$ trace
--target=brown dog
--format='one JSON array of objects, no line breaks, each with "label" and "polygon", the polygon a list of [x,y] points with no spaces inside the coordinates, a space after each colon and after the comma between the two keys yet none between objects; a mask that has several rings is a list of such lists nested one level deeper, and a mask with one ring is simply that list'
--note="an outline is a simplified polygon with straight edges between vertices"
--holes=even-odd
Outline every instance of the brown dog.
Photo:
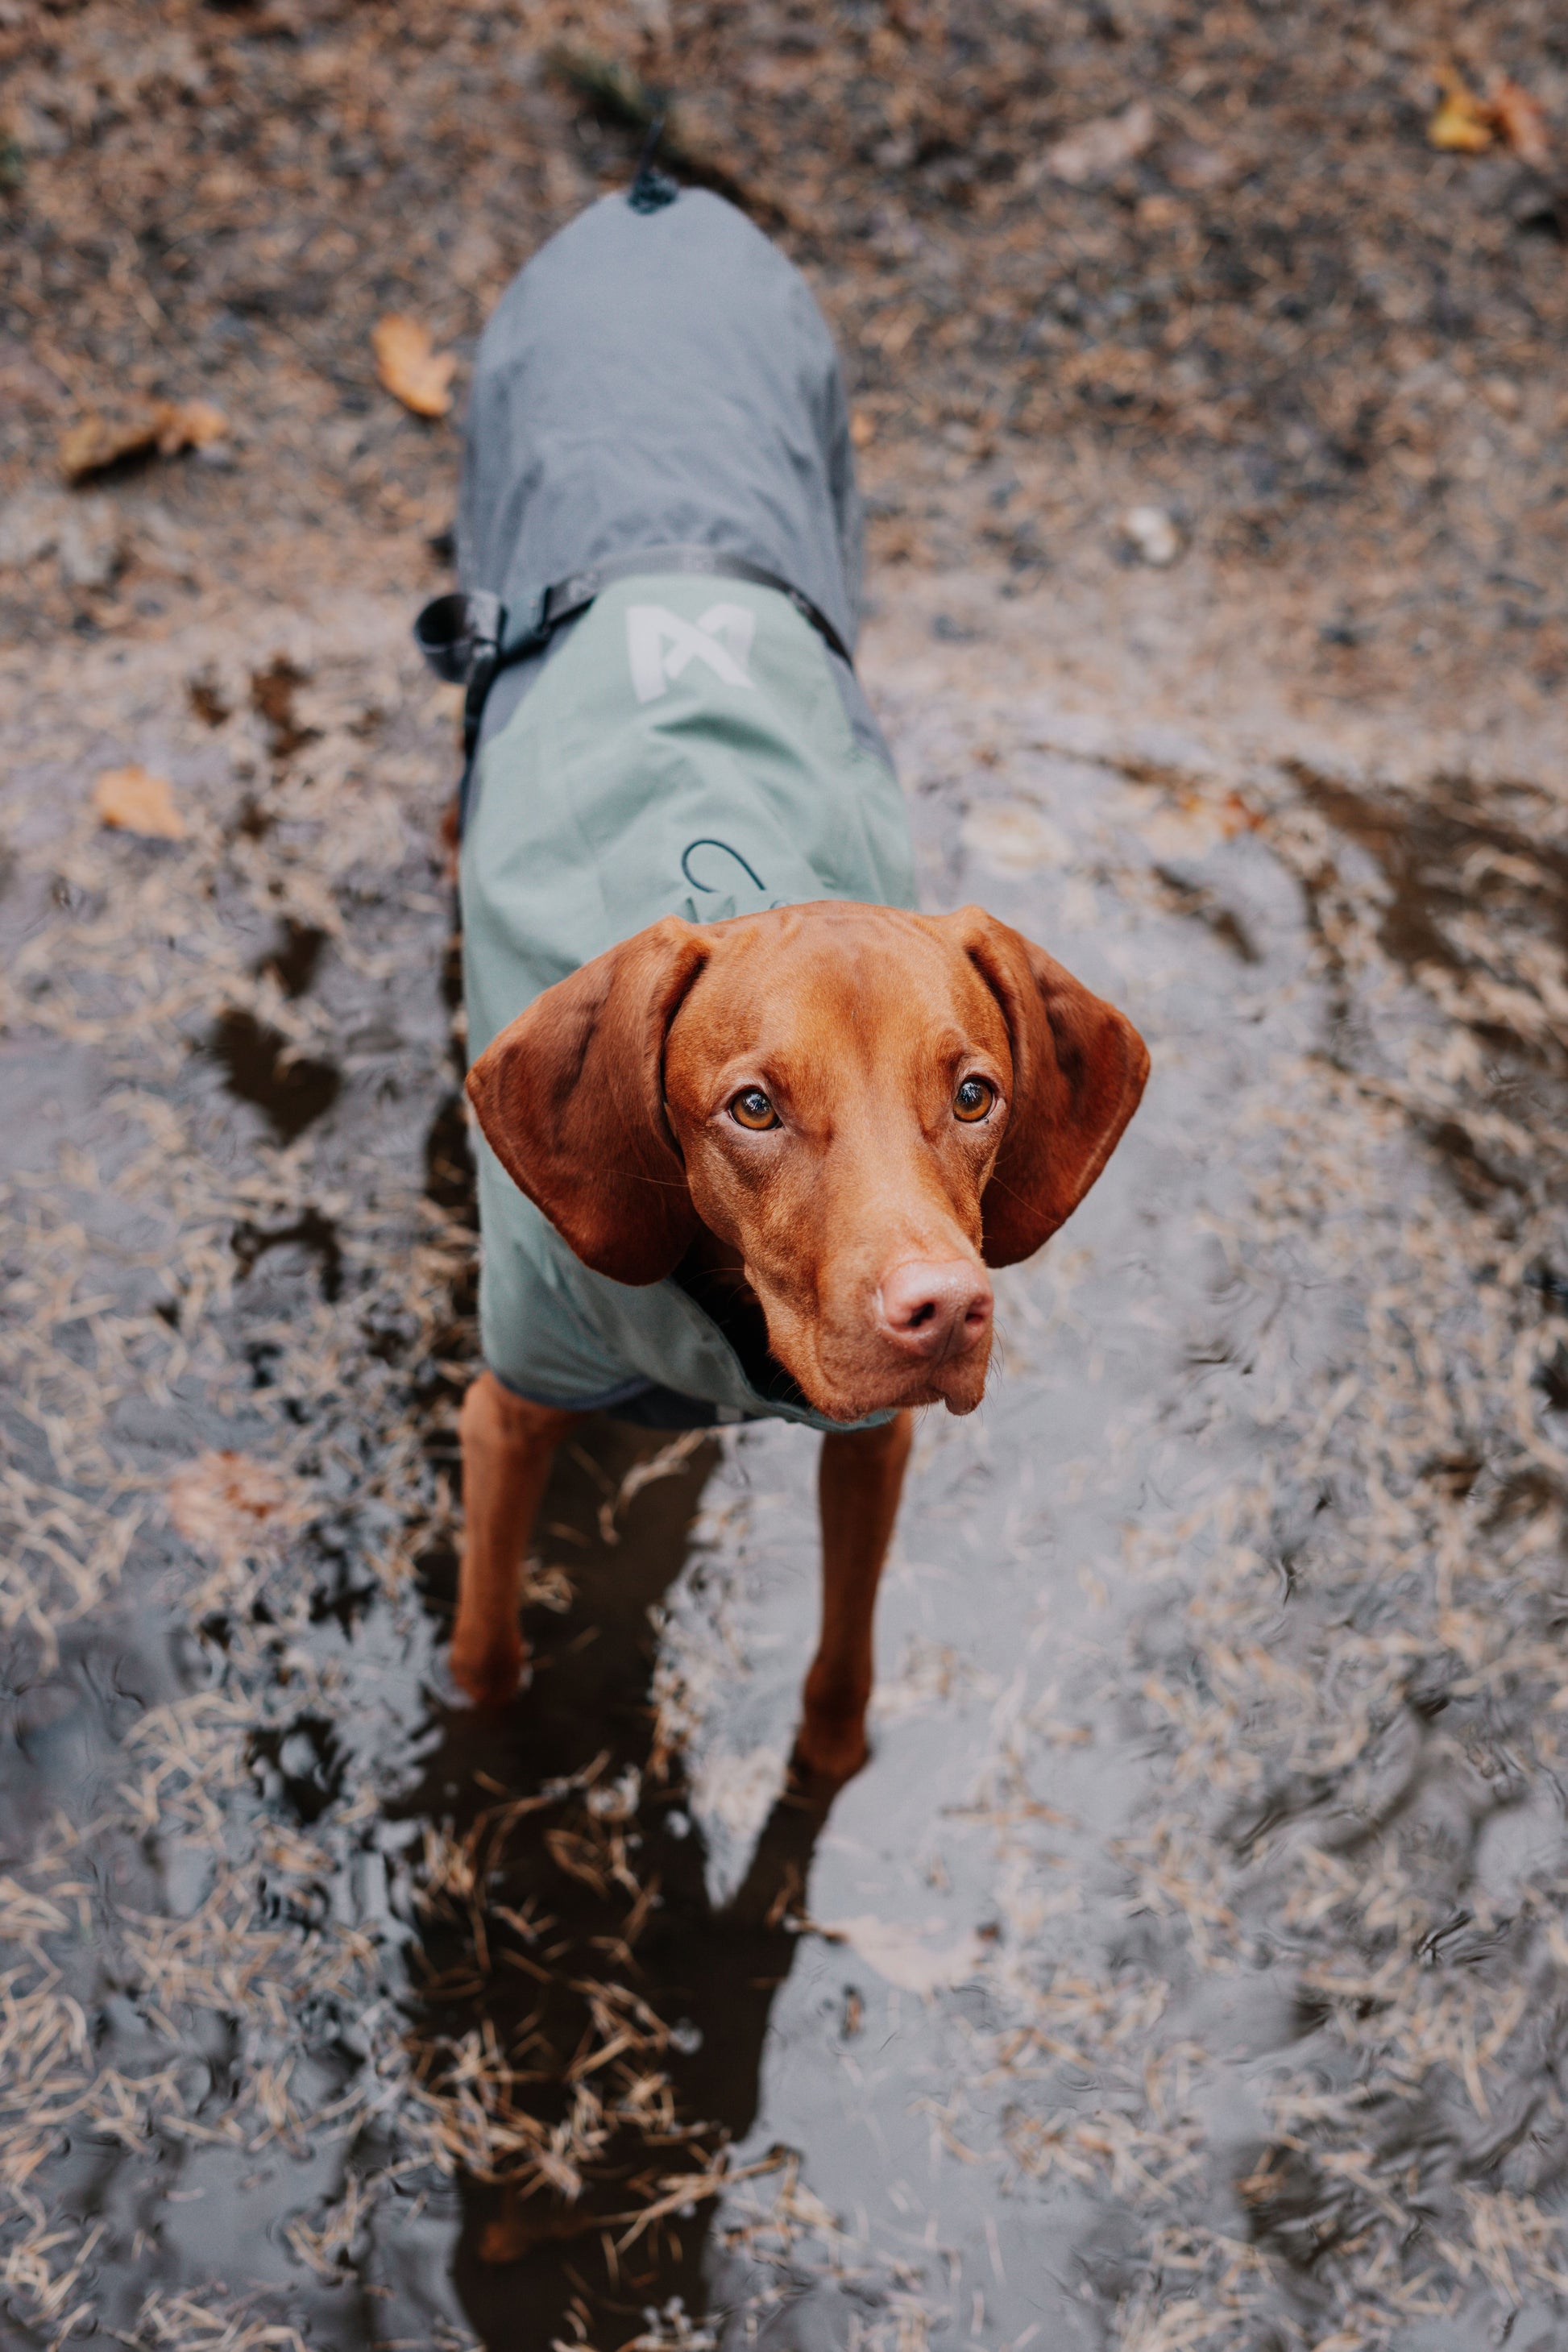
[{"label": "brown dog", "polygon": [[[810,1772],[840,1780],[865,1761],[875,1596],[897,1509],[915,1406],[941,1403],[962,1414],[982,1401],[992,1343],[992,1289],[986,1268],[1026,1258],[1071,1214],[1103,1167],[1142,1094],[1149,1057],[1135,1029],[1040,950],[975,907],[942,919],[856,903],[815,902],[705,925],[662,919],[543,992],[496,1038],[470,1072],[468,1090],[486,1137],[506,1171],[587,1266],[620,1284],[652,1285],[679,1271],[689,1289],[764,1321],[766,1347],[820,1414],[845,1423],[891,1412],[881,1424],[826,1434],[820,1475],[824,1580],[821,1640],[805,1685],[796,1757]],[[471,1386],[460,1419],[468,1533],[451,1660],[455,1678],[477,1701],[500,1702],[515,1690],[523,1655],[517,1621],[518,1574],[555,1447],[583,1416],[512,1394],[487,1371]]]}]

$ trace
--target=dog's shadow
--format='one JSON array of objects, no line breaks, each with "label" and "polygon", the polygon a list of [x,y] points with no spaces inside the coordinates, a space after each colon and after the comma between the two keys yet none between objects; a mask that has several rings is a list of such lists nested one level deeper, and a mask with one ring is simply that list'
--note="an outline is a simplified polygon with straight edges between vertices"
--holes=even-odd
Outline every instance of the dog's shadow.
[{"label": "dog's shadow", "polygon": [[716,2204],[702,2178],[755,2121],[762,2054],[775,1992],[790,1972],[814,1847],[832,1791],[785,1791],[765,1825],[742,1887],[721,1910],[708,1899],[702,1835],[689,1815],[680,1757],[662,1750],[653,1686],[658,1634],[648,1614],[678,1575],[716,1448],[705,1440],[615,1511],[623,1479],[660,1454],[660,1438],[599,1420],[559,1460],[538,1521],[542,1558],[569,1563],[569,1573],[525,1611],[533,1680],[501,1718],[453,1712],[417,1788],[395,1810],[429,1825],[420,1947],[425,1973],[415,2061],[458,2164],[463,2218],[453,2278],[468,2320],[491,2352],[562,2341],[619,2344],[637,2333],[643,2312],[679,2294],[693,2317],[704,2310],[703,2254]]}]

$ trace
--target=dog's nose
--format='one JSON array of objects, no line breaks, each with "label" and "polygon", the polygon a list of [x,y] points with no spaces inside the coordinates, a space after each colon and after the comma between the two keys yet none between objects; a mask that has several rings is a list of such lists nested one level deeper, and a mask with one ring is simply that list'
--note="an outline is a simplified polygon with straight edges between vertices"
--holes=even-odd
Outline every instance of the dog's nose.
[{"label": "dog's nose", "polygon": [[883,1334],[911,1357],[938,1361],[966,1353],[988,1336],[992,1318],[994,1295],[984,1267],[966,1261],[905,1261],[884,1276],[878,1294]]}]

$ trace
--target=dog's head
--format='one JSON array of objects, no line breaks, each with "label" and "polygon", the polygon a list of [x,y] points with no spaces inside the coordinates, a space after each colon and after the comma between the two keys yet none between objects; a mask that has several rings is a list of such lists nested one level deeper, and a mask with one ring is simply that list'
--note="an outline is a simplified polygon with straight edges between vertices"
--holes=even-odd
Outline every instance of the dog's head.
[{"label": "dog's head", "polygon": [[975,907],[942,919],[827,901],[700,927],[669,918],[592,961],[538,998],[475,1063],[468,1088],[485,1134],[504,1167],[588,1266],[626,1284],[647,1285],[670,1275],[707,1229],[737,1250],[765,1315],[771,1349],[819,1412],[844,1422],[888,1406],[941,1402],[965,1413],[982,1399],[990,1351],[993,1300],[986,1268],[1028,1257],[1071,1214],[1103,1167],[1142,1096],[1149,1055],[1133,1026],[1040,950]]}]

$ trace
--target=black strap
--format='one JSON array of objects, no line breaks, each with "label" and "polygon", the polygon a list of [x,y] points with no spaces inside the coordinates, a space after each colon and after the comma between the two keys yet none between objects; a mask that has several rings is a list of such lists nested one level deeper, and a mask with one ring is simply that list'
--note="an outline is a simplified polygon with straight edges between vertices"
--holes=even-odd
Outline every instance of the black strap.
[{"label": "black strap", "polygon": [[[542,598],[536,625],[543,641],[552,630],[590,605],[604,588],[624,579],[661,573],[702,574],[740,580],[782,593],[838,656],[852,667],[852,657],[832,623],[805,594],[782,577],[750,560],[699,545],[679,545],[645,551],[608,560],[549,588]],[[501,656],[500,667],[520,656],[510,650]]]},{"label": "black strap", "polygon": [[432,668],[447,682],[465,684],[464,745],[466,764],[472,765],[487,695],[499,672],[541,651],[557,628],[586,610],[605,587],[626,578],[674,573],[734,578],[781,593],[848,667],[853,667],[851,655],[832,623],[805,593],[764,567],[741,557],[700,545],[679,545],[643,550],[588,567],[543,591],[527,629],[508,643],[508,612],[498,597],[487,591],[454,592],[431,600],[415,621],[415,640]]}]

